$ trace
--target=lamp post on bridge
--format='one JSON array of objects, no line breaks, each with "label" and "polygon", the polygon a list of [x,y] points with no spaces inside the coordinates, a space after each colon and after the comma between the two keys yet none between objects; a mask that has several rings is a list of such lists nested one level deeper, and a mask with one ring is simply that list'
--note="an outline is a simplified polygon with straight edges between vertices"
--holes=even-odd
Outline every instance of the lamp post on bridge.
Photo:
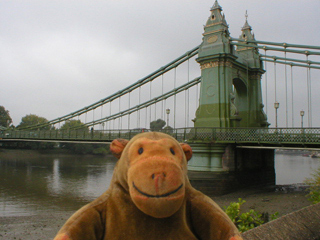
[{"label": "lamp post on bridge", "polygon": [[303,128],[303,121],[304,113],[306,113],[302,110],[300,111],[301,121],[301,128]]},{"label": "lamp post on bridge", "polygon": [[277,129],[278,125],[278,116],[277,111],[279,107],[280,103],[279,105],[279,102],[276,101],[274,104],[275,112],[275,126]]},{"label": "lamp post on bridge", "polygon": [[166,109],[167,119],[167,126],[169,126],[169,119],[170,109],[168,109],[170,108]]}]

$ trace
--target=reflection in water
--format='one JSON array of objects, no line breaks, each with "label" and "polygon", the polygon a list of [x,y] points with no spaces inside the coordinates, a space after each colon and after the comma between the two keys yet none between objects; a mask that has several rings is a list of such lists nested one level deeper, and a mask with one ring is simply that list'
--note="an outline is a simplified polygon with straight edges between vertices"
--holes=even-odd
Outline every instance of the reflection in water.
[{"label": "reflection in water", "polygon": [[[100,196],[109,186],[116,161],[114,157],[110,156],[102,157],[98,156],[86,155],[52,154],[42,154],[34,151],[22,150],[8,150],[0,152],[0,216],[12,216],[31,215],[41,211],[75,211],[85,204]],[[276,154],[275,169],[276,167],[277,184],[284,184],[301,183],[315,169],[320,168],[320,160],[308,157],[303,157],[302,154],[291,155],[287,154]]]},{"label": "reflection in water", "polygon": [[48,187],[49,191],[52,190],[51,194],[58,194],[61,190],[60,178],[59,165],[59,159],[54,159],[53,164],[53,170],[52,179],[50,182],[50,178],[48,175]]},{"label": "reflection in water", "polygon": [[7,150],[4,152],[0,152],[0,174],[1,178],[0,185],[0,208],[1,216],[12,216],[29,215],[39,211],[45,211],[49,209],[57,209],[61,211],[76,209],[91,201],[102,194],[109,186],[116,161],[114,157],[110,156],[104,157],[100,156],[57,154],[40,154],[34,151],[20,150]]}]

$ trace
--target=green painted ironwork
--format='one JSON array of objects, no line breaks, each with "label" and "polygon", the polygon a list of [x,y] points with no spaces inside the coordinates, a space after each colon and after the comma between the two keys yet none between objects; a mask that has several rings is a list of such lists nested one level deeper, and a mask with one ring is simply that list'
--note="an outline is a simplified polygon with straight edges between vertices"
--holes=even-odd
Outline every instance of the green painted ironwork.
[{"label": "green painted ironwork", "polygon": [[[277,56],[263,55],[261,53],[261,60],[270,62],[274,62],[282,64],[284,64],[292,66],[296,66],[300,67],[309,68],[320,69],[320,66],[311,66],[314,65],[320,65],[320,62],[313,61],[307,60],[296,59],[281,57]],[[298,64],[295,62],[302,63],[304,64]],[[280,60],[285,60],[283,61],[278,61]]]},{"label": "green painted ironwork", "polygon": [[[227,136],[231,135],[244,136],[248,135],[253,136],[258,132],[266,131],[263,137],[273,142],[272,136],[280,136],[279,132],[283,133],[282,140],[291,139],[289,142],[295,143],[294,137],[301,144],[301,136],[310,135],[305,128],[299,135],[300,129],[278,129],[277,135],[273,134],[274,129],[259,128],[268,126],[267,117],[263,110],[264,106],[262,102],[261,85],[260,80],[264,71],[262,62],[267,61],[294,66],[319,69],[320,62],[279,57],[259,54],[258,49],[298,53],[306,55],[319,55],[320,46],[316,46],[260,41],[255,40],[251,27],[246,20],[239,38],[230,37],[229,28],[220,5],[215,1],[204,29],[202,44],[192,49],[181,56],[131,85],[97,102],[66,115],[55,119],[41,125],[30,126],[24,130],[4,133],[23,138],[36,139],[36,136],[46,136],[39,139],[52,139],[72,139],[81,140],[85,139],[110,140],[122,136],[131,136],[137,130],[110,130],[102,131],[96,136],[97,131],[93,131],[93,135],[88,131],[83,132],[71,130],[67,133],[57,130],[47,132],[29,131],[35,129],[65,121],[86,113],[113,101],[125,95],[171,70],[198,54],[197,60],[201,66],[202,73],[200,77],[168,92],[138,105],[106,117],[85,123],[86,127],[103,123],[127,115],[168,98],[197,84],[201,81],[201,87],[199,105],[196,115],[194,129],[173,130],[178,139],[191,141],[191,134],[195,134],[194,141],[230,143],[239,142],[239,138],[228,141]],[[215,136],[208,136],[207,128],[214,132]],[[182,135],[189,131],[188,137]],[[253,137],[253,143],[259,142]],[[310,142],[317,142],[317,139]],[[243,127],[248,127],[244,131]]]},{"label": "green painted ironwork", "polygon": [[[232,44],[228,26],[224,14],[221,13],[222,9],[216,1],[214,5],[211,9],[211,13],[204,27],[203,40],[200,46],[197,61],[201,67],[201,84],[199,104],[194,121],[195,128],[208,127],[265,127],[269,126],[265,112],[262,99],[261,82],[261,77],[264,71],[259,52],[256,47],[239,46],[236,50]],[[254,40],[254,36],[247,21],[246,21],[242,29],[242,33],[240,39]]]},{"label": "green painted ironwork", "polygon": [[[164,132],[172,136],[181,142],[198,143],[231,144],[235,144],[239,145],[244,144],[268,145],[281,146],[293,146],[297,145],[304,146],[311,146],[320,147],[320,128],[180,128],[164,131]],[[117,138],[131,139],[134,136],[141,132],[150,131],[146,129],[135,129],[131,130],[85,130],[71,130],[25,131],[1,131],[0,135],[0,139],[5,140],[44,140],[48,141],[52,140],[59,141],[94,141],[109,142]]]},{"label": "green painted ironwork", "polygon": [[116,119],[120,117],[122,117],[132,113],[156,103],[164,100],[172,96],[188,89],[200,83],[202,77],[198,77],[193,80],[186,83],[177,88],[172,89],[172,90],[157,97],[149,100],[145,102],[128,109],[117,113],[98,120],[96,120],[83,124],[86,126],[92,126],[98,124]]},{"label": "green painted ironwork", "polygon": [[300,54],[307,55],[320,55],[320,52],[313,51],[299,50],[293,49],[281,48],[271,47],[259,45],[250,44],[240,43],[231,43],[231,45],[241,46],[242,47],[255,48],[262,49],[266,50],[275,51],[287,52]]},{"label": "green painted ironwork", "polygon": [[320,46],[305,45],[297,44],[285,43],[273,42],[257,40],[252,40],[236,38],[230,38],[231,41],[237,41],[247,43],[261,44],[270,45],[279,46],[287,48],[297,48],[312,49],[316,49],[320,50]]},{"label": "green painted ironwork", "polygon": [[[44,124],[40,124],[26,127],[27,128],[21,128],[20,130],[32,129],[36,129],[62,122],[79,116],[95,109],[105,104],[113,101],[152,81],[158,77],[171,70],[174,69],[191,58],[198,54],[199,45],[197,46],[169,63],[150,74],[125,88],[97,102],[66,115],[52,120]],[[95,121],[95,125],[96,123],[101,122],[100,119]],[[185,86],[181,86],[182,88]]]},{"label": "green painted ironwork", "polygon": [[[234,76],[238,75],[238,80],[233,81],[227,88],[231,91],[232,85],[238,85],[242,81],[246,86],[252,74],[257,76],[257,67],[260,71],[259,75],[263,74],[262,66],[259,62],[263,61],[274,62],[287,65],[307,68],[320,69],[318,62],[308,60],[294,59],[258,54],[255,49],[283,51],[291,51],[287,48],[302,48],[319,50],[319,46],[300,45],[296,44],[270,42],[262,41],[256,41],[251,33],[251,27],[246,23],[242,30],[246,38],[231,38],[228,34],[222,37],[220,43],[214,37],[209,34],[204,34],[204,40],[216,46],[212,48],[211,52],[213,57],[210,57],[207,53],[203,53],[203,48],[199,50],[199,46],[192,49],[181,56],[131,85],[97,102],[83,108],[79,110],[66,115],[52,120],[44,124],[31,126],[24,129],[35,129],[65,121],[86,113],[114,100],[130,92],[151,81],[165,73],[175,68],[192,57],[199,53],[198,61],[204,69],[203,75],[206,76],[206,64],[217,65],[220,75],[229,74],[223,71],[233,68],[231,74]],[[86,123],[87,126],[91,126],[115,119],[125,115],[129,114],[142,108],[136,106],[113,115]],[[257,115],[260,120],[259,124],[268,125],[263,109],[261,94],[256,95],[260,104],[255,105],[257,109],[251,112]],[[249,125],[245,123],[239,124],[239,121],[245,122],[245,119],[249,114],[244,111],[243,116],[230,116],[229,122],[221,127],[232,126],[239,126],[244,127]],[[157,102],[162,101],[165,96],[171,96],[173,92],[180,92],[180,89],[185,89],[192,86],[186,86],[185,84],[171,91],[139,105],[144,107],[152,102]],[[209,22],[209,27],[213,27],[218,29],[211,29],[214,33],[225,34],[225,30],[228,30],[225,18],[221,14],[222,28]],[[232,96],[224,96],[225,103],[221,102],[225,106],[218,106],[225,111],[231,111],[230,103],[231,105]],[[237,53],[238,62],[234,61],[231,53],[236,53],[232,48],[233,45],[238,46]],[[300,50],[297,52],[306,55],[318,54],[319,52]],[[266,46],[267,45],[281,46],[282,48],[273,49]],[[201,91],[202,93],[214,90],[208,84],[206,91]],[[250,58],[244,59],[240,54],[249,54]],[[200,78],[197,78],[189,83],[198,82]],[[215,8],[215,11],[219,11],[219,8]],[[216,61],[210,61],[210,59],[216,59]],[[257,44],[267,44],[262,46]],[[201,83],[205,85],[205,80]],[[258,94],[260,91],[258,85],[258,90]],[[195,124],[198,128],[200,125]],[[251,100],[246,102],[252,102]],[[200,122],[198,117],[198,123]]]},{"label": "green painted ironwork", "polygon": [[294,63],[289,60],[290,61],[281,61],[277,60],[277,58],[270,59],[269,57],[269,59],[267,58],[261,57],[261,60],[265,61],[270,62],[287,65],[292,66],[307,68],[314,69],[320,69],[320,66],[315,66],[309,65],[311,64],[311,60],[309,64],[308,61],[307,62],[308,64],[302,64]]}]

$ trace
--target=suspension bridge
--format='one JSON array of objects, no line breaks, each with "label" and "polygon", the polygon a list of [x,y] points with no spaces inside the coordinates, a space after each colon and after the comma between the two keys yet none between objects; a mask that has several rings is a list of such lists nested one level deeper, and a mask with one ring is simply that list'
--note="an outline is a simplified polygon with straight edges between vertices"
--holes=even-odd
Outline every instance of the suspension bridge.
[{"label": "suspension bridge", "polygon": [[[13,130],[2,130],[0,136],[3,141],[80,141],[109,142],[116,138],[130,138],[140,132],[149,131],[151,122],[161,119],[166,123],[166,127],[158,130],[166,132],[177,139],[191,144],[194,151],[194,157],[189,163],[190,177],[204,188],[221,187],[222,191],[228,190],[236,181],[245,184],[252,182],[274,183],[274,148],[320,149],[320,133],[317,103],[320,99],[318,95],[320,70],[320,46],[313,46],[297,44],[261,41],[256,40],[246,16],[239,38],[231,37],[225,15],[222,12],[222,8],[216,0],[204,28],[202,43],[164,66],[129,86],[90,105],[68,114],[44,123]],[[73,121],[81,124],[66,128],[62,126]],[[222,178],[225,186],[216,185]]]}]

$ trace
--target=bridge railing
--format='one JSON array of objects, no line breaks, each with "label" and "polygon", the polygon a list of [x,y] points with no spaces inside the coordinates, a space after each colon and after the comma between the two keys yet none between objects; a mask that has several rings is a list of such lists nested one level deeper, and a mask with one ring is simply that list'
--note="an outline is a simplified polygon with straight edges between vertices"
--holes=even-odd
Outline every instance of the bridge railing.
[{"label": "bridge railing", "polygon": [[[177,129],[160,130],[172,136],[181,142],[223,143],[250,144],[261,144],[265,145],[270,144],[274,145],[307,144],[309,145],[316,144],[320,145],[320,128],[181,128]],[[84,141],[111,141],[117,138],[131,139],[134,136],[141,132],[150,131],[146,129],[134,129],[132,130],[67,130],[29,131],[20,131],[16,130],[0,132],[0,138],[10,140],[8,139],[35,140],[49,140]]]},{"label": "bridge railing", "polygon": [[194,129],[186,136],[188,141],[195,141],[214,142],[221,143],[262,144],[288,145],[289,144],[320,144],[320,128],[212,128],[208,129],[204,128],[197,128],[199,129]]}]

